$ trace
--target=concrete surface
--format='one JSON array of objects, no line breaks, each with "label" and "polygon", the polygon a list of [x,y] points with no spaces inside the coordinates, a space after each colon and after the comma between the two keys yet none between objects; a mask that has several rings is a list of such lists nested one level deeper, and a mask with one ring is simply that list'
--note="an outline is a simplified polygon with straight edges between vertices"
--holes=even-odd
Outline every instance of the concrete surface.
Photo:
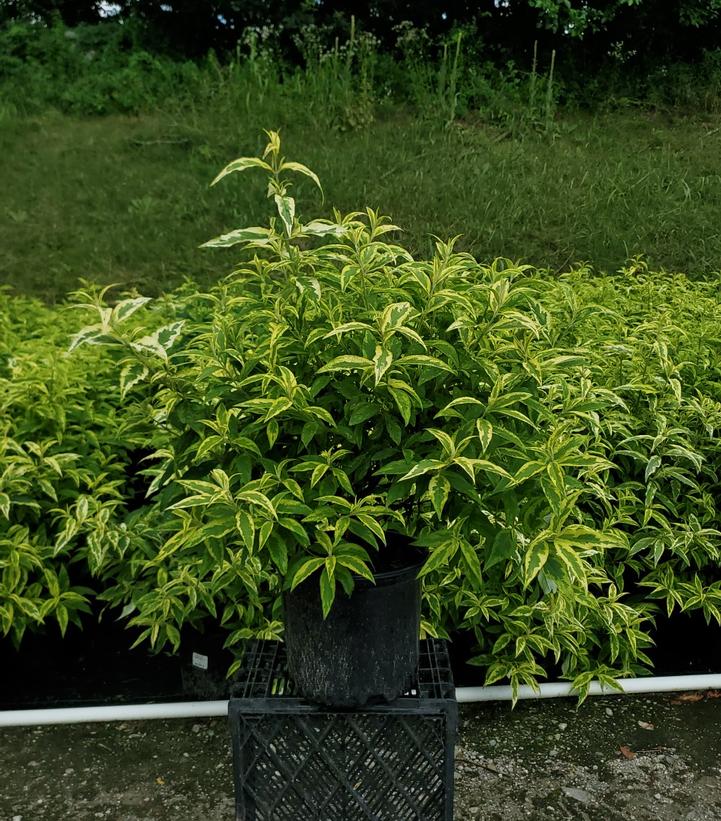
[{"label": "concrete surface", "polygon": [[[522,819],[598,821],[721,821],[721,699],[712,694],[697,701],[680,701],[674,696],[595,698],[578,708],[574,700],[522,702],[513,710],[506,704],[463,706],[456,767],[456,821],[518,821]],[[209,719],[0,729],[0,821],[231,821],[234,813],[230,748],[225,719]]]}]

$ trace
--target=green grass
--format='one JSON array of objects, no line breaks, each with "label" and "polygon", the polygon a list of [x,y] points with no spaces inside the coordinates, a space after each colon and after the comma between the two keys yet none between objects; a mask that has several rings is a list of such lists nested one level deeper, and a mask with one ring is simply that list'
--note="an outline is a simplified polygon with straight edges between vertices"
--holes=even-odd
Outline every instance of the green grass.
[{"label": "green grass", "polygon": [[101,282],[121,282],[150,293],[166,290],[189,276],[205,281],[228,272],[234,252],[199,250],[198,245],[215,234],[263,219],[262,181],[251,174],[227,180],[212,190],[207,185],[222,165],[239,154],[255,154],[263,141],[261,127],[282,128],[286,153],[305,162],[319,174],[327,196],[323,205],[310,184],[299,184],[297,192],[301,216],[327,215],[333,205],[345,211],[371,205],[390,215],[406,232],[405,242],[415,251],[427,252],[432,236],[463,235],[460,245],[484,260],[500,255],[559,270],[582,259],[607,272],[618,269],[628,257],[645,253],[652,268],[683,271],[702,277],[721,270],[721,115],[685,117],[628,110],[592,115],[564,113],[550,135],[511,136],[505,130],[466,118],[446,130],[392,107],[378,110],[375,121],[364,129],[343,131],[319,126],[292,107],[285,108],[269,93],[262,102],[243,100],[129,116],[85,118],[56,114],[32,118],[8,116],[0,124],[0,282],[53,302],[84,277]]}]

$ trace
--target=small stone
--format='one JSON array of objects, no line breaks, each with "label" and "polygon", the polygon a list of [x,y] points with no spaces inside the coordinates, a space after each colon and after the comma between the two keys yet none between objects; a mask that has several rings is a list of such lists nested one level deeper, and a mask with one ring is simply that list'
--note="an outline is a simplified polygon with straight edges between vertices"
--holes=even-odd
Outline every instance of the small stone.
[{"label": "small stone", "polygon": [[562,791],[566,796],[585,804],[590,803],[592,799],[591,794],[585,790],[574,787],[562,787]]},{"label": "small stone", "polygon": [[567,728],[568,724],[564,722],[562,722],[558,724],[559,729],[562,731],[563,731]]},{"label": "small stone", "polygon": [[200,731],[201,727],[201,725],[196,723],[192,725],[192,731],[193,733],[197,733]]},{"label": "small stone", "polygon": [[610,717],[613,716],[613,711],[611,708],[607,707],[606,706],[605,711],[606,715]]}]

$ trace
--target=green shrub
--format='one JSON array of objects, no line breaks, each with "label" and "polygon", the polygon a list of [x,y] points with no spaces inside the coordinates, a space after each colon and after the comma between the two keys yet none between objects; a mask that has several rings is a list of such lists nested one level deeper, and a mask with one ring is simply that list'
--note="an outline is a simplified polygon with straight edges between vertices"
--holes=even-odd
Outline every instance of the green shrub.
[{"label": "green shrub", "polygon": [[74,335],[70,355],[62,351],[74,320],[27,301],[5,299],[0,325],[2,397],[0,411],[7,451],[0,524],[3,629],[19,639],[24,628],[53,616],[62,624],[86,607],[90,583],[102,602],[123,614],[141,642],[178,648],[183,625],[223,624],[231,647],[247,636],[281,637],[280,590],[312,576],[326,608],[352,588],[354,575],[370,575],[387,538],[404,533],[429,552],[423,571],[425,632],[440,636],[458,629],[472,633],[487,682],[531,683],[552,670],[584,693],[593,677],[606,683],[647,669],[655,612],[701,610],[708,620],[721,621],[720,469],[721,383],[718,283],[650,272],[639,259],[615,276],[601,276],[583,266],[559,277],[500,259],[487,266],[439,241],[433,258],[419,261],[389,237],[397,228],[371,210],[309,221],[299,219],[287,175],[300,174],[321,185],[308,167],[282,159],[278,134],[271,132],[264,156],[236,159],[216,179],[251,169],[265,171],[275,212],[268,224],[231,231],[205,245],[241,250],[237,270],[207,292],[190,284],[154,303],[134,294],[108,305],[107,295],[87,289],[75,295],[88,324]]},{"label": "green shrub", "polygon": [[215,616],[231,630],[230,645],[249,635],[276,636],[280,633],[279,590],[317,573],[325,609],[331,608],[337,582],[350,591],[354,573],[368,575],[387,535],[396,529],[427,548],[425,630],[438,635],[459,626],[476,632],[490,681],[509,676],[514,685],[544,674],[537,660],[549,654],[563,660],[563,672],[581,685],[593,675],[609,681],[612,667],[628,675],[643,659],[645,607],[629,608],[604,568],[603,553],[629,543],[621,527],[594,521],[593,511],[603,507],[610,469],[593,413],[610,412],[623,400],[589,380],[593,365],[590,352],[552,343],[557,330],[528,271],[501,260],[487,267],[439,242],[434,260],[417,261],[386,237],[395,227],[371,211],[302,223],[284,177],[289,170],[317,179],[306,167],[282,160],[278,135],[272,133],[263,158],[243,158],[230,164],[218,177],[252,168],[265,169],[278,214],[267,227],[240,228],[206,244],[217,247],[241,246],[248,250],[238,270],[208,294],[188,294],[179,302],[180,312],[196,316],[151,345],[100,307],[102,321],[77,337],[86,343],[103,341],[121,354],[123,392],[139,389],[165,437],[153,483],[154,500],[138,519],[137,556],[109,565],[113,582],[103,596],[133,613],[132,621],[155,645],[178,644],[182,623]]},{"label": "green shrub", "polygon": [[64,634],[69,622],[79,623],[81,613],[89,611],[91,577],[102,567],[111,544],[117,546],[118,531],[129,498],[129,451],[134,447],[118,397],[116,381],[110,374],[107,352],[95,346],[68,355],[68,337],[77,320],[35,302],[0,294],[0,632],[19,644],[25,630],[53,620]]},{"label": "green shrub", "polygon": [[650,598],[663,600],[669,614],[675,609],[700,609],[709,620],[721,621],[721,541],[719,501],[721,497],[721,365],[720,352],[721,303],[718,298],[718,282],[690,282],[685,276],[651,273],[640,259],[612,278],[602,278],[583,269],[565,276],[549,300],[559,313],[565,339],[593,350],[599,381],[612,385],[625,404],[602,420],[605,455],[616,465],[608,480],[615,504],[604,513],[604,521],[620,523],[629,534],[629,551],[615,557],[617,579],[625,572]]}]

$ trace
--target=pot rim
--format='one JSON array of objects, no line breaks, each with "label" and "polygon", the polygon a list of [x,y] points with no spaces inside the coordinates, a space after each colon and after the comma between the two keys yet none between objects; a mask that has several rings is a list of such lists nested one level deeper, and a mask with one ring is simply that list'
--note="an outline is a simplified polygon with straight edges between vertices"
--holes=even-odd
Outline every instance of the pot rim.
[{"label": "pot rim", "polygon": [[[415,577],[425,563],[427,558],[426,551],[419,547],[412,545],[408,549],[408,563],[401,567],[376,573],[372,571],[374,580],[376,585],[380,582],[391,582],[402,579],[406,576],[413,574]],[[370,586],[374,585],[369,580],[357,574],[353,573],[353,579],[355,584],[365,583]]]}]

